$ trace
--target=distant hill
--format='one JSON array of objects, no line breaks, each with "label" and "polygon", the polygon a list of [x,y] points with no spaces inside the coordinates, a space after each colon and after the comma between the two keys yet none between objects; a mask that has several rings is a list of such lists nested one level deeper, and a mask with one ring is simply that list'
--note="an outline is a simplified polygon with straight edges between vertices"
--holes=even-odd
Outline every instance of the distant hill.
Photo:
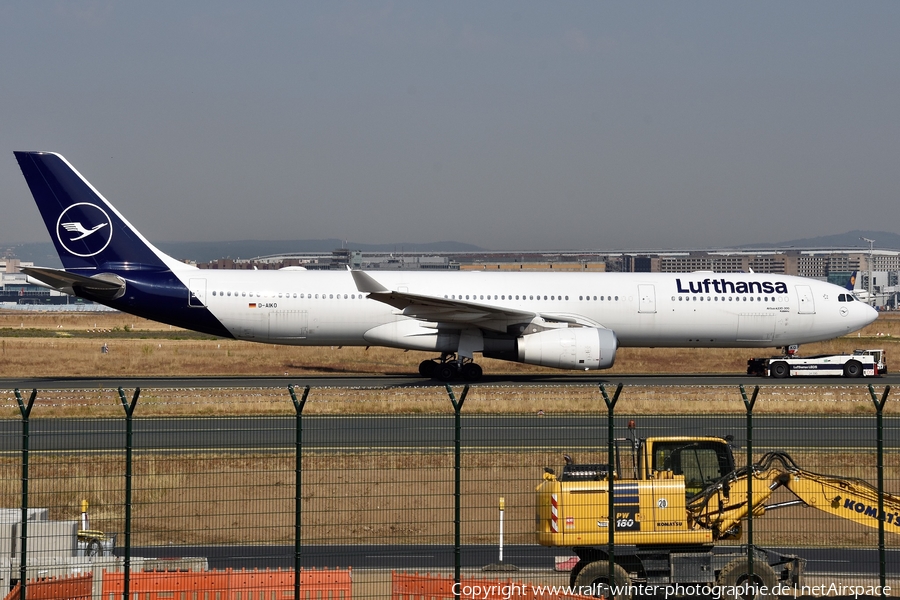
[{"label": "distant hill", "polygon": [[[200,262],[207,262],[220,258],[244,259],[279,254],[313,252],[330,252],[337,248],[345,247],[369,253],[392,252],[479,252],[485,249],[473,245],[450,241],[429,243],[363,244],[343,242],[337,239],[325,239],[321,240],[285,240],[267,241],[255,240],[212,242],[156,242],[157,247],[168,254],[179,259]],[[30,261],[37,265],[49,267],[62,267],[52,243],[47,242],[19,244],[8,247],[0,246],[0,254],[8,248],[22,261]]]},{"label": "distant hill", "polygon": [[382,252],[476,252],[484,250],[474,245],[450,241],[420,244],[408,243],[386,244],[362,244],[334,239],[320,240],[284,240],[268,241],[256,240],[213,242],[161,242],[156,244],[161,250],[174,257],[202,262],[206,262],[220,258],[246,259],[255,257],[293,253],[320,252],[330,252],[335,249],[344,247],[369,253]]},{"label": "distant hill", "polygon": [[[245,259],[280,254],[314,252],[330,252],[337,248],[345,247],[369,253],[410,252],[430,253],[434,252],[477,253],[486,249],[473,245],[450,241],[427,243],[363,244],[342,241],[338,239],[322,239],[318,240],[280,240],[272,241],[254,240],[211,242],[158,242],[157,246],[165,252],[179,259],[206,262],[221,258]],[[869,245],[860,238],[875,239],[875,249],[900,249],[900,235],[888,232],[855,230],[848,233],[793,240],[772,244],[748,244],[737,247],[746,249],[789,248],[853,248],[868,249]],[[50,242],[20,244],[9,247],[0,246],[0,256],[8,248],[21,260],[48,267],[62,267],[54,247]]]},{"label": "distant hill", "polygon": [[18,244],[10,246],[0,246],[0,253],[6,254],[10,250],[12,255],[24,262],[31,262],[39,266],[54,268],[61,268],[62,266],[52,242],[41,242],[39,243],[30,243]]},{"label": "distant hill", "polygon": [[853,248],[857,247],[867,249],[869,248],[869,243],[860,238],[867,238],[875,241],[874,248],[879,249],[891,249],[900,250],[900,235],[894,233],[879,231],[869,231],[855,230],[846,233],[810,238],[791,240],[774,244],[748,244],[740,247],[745,248],[783,248],[787,247],[802,248]]}]

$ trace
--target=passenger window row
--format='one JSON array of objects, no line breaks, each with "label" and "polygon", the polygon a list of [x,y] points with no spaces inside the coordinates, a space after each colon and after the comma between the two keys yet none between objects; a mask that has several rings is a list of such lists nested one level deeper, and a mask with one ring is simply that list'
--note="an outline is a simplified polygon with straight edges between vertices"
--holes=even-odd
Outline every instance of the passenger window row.
[{"label": "passenger window row", "polygon": [[[444,295],[444,299],[463,300],[530,300],[569,301],[569,295],[504,295],[452,294],[454,295]],[[326,294],[278,293],[277,298],[321,299],[365,299],[364,294]],[[212,296],[220,297],[276,298],[276,293],[220,291],[212,291]],[[619,296],[587,296],[578,296],[578,301],[619,301]]]},{"label": "passenger window row", "polygon": [[[324,299],[364,299],[364,294],[321,294],[289,293],[278,293],[277,298]],[[251,292],[237,292],[213,291],[211,296],[229,297],[272,298],[276,298],[276,294],[273,292],[269,293]]]},{"label": "passenger window row", "polygon": [[[737,297],[728,296],[727,301],[725,296],[720,297],[716,296],[677,296],[677,301],[702,301],[719,301],[723,302],[730,301],[728,302],[735,301],[739,302],[743,300],[745,302],[749,301],[766,302],[787,302],[789,301],[787,297],[757,297],[755,298],[751,296]],[[676,296],[672,296],[671,300],[676,302]]]},{"label": "passenger window row", "polygon": [[[474,294],[470,295],[456,294],[451,295],[444,295],[444,299],[461,300],[541,300],[560,301],[564,300],[569,301],[569,295],[523,295],[494,295]],[[582,301],[598,300],[598,296],[579,296],[577,300]],[[599,301],[613,301],[613,297],[618,302],[619,296],[599,296]]]}]

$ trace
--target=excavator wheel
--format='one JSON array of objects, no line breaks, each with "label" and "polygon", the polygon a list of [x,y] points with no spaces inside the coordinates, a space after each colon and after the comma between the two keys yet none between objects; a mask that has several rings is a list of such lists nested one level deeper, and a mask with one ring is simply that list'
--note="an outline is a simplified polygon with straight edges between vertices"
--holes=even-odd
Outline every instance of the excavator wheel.
[{"label": "excavator wheel", "polygon": [[[778,585],[778,580],[774,570],[768,564],[761,561],[755,561],[753,565],[753,576],[749,576],[749,569],[746,556],[734,560],[726,565],[720,572],[715,585],[722,587],[733,587],[742,586],[747,588],[748,593],[736,596],[745,600],[777,600],[778,596],[771,591]],[[763,587],[766,591],[765,595],[760,592]]]},{"label": "excavator wheel", "polygon": [[630,579],[625,569],[618,565],[614,565],[614,578],[613,585],[622,591],[613,597],[609,591],[609,561],[600,560],[589,563],[581,569],[575,579],[576,589],[581,588],[581,594],[605,598],[609,600],[631,600],[631,596],[627,591],[630,585]]}]

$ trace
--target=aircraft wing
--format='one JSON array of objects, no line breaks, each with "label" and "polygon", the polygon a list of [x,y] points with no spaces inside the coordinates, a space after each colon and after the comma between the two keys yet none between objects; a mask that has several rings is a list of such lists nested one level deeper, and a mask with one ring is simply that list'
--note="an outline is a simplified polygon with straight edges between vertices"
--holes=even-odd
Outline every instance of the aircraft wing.
[{"label": "aircraft wing", "polygon": [[432,296],[388,289],[364,271],[352,270],[351,274],[359,291],[368,294],[369,298],[379,301],[394,307],[403,315],[425,321],[435,322],[439,324],[463,326],[470,325],[508,333],[511,326],[524,324],[538,320],[576,324],[591,327],[600,327],[601,325],[578,315],[528,311],[469,301]]},{"label": "aircraft wing", "polygon": [[38,267],[22,267],[21,271],[28,276],[47,286],[70,295],[85,296],[91,299],[102,299],[113,300],[124,294],[126,282],[114,274],[102,274],[91,277],[82,276],[62,270]]}]

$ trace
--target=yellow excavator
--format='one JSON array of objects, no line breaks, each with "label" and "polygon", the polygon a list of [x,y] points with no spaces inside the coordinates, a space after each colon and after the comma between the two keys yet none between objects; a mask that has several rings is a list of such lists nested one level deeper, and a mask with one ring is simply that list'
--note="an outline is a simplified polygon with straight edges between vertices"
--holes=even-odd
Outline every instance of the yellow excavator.
[{"label": "yellow excavator", "polygon": [[[783,594],[801,585],[805,559],[765,549],[716,542],[741,539],[744,520],[752,510],[754,518],[785,506],[806,505],[875,529],[882,520],[886,532],[900,535],[900,495],[882,494],[883,512],[879,515],[877,488],[862,480],[818,474],[802,469],[784,452],[770,452],[750,468],[736,469],[730,442],[720,437],[652,437],[640,440],[632,436],[629,442],[633,476],[624,479],[618,444],[613,472],[614,546],[612,580],[608,550],[609,516],[609,472],[606,464],[576,464],[567,456],[561,475],[546,467],[542,483],[536,489],[536,538],[544,546],[570,547],[579,558],[570,575],[570,584],[583,590],[596,590],[612,584],[620,589],[615,599],[630,599],[629,588],[690,584],[729,587],[751,584],[764,591],[754,597],[777,597],[770,591],[781,588]],[[778,488],[790,491],[797,500],[769,505],[765,504]],[[748,563],[753,554],[752,577]]]}]

